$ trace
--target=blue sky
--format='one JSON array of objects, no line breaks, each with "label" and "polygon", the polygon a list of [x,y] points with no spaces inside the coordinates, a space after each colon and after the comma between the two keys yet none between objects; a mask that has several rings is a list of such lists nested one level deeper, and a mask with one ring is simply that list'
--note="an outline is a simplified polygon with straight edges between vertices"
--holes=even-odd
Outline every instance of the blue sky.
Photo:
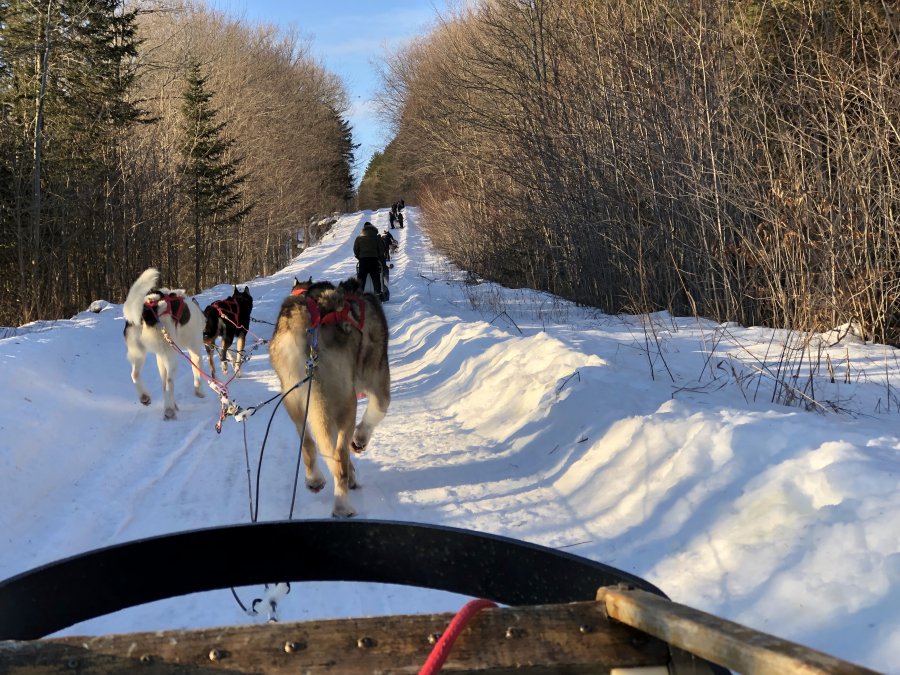
[{"label": "blue sky", "polygon": [[446,12],[447,0],[207,0],[207,5],[252,23],[272,23],[286,28],[295,27],[304,38],[310,39],[313,56],[342,79],[349,94],[351,107],[347,116],[353,128],[355,141],[361,145],[357,152],[357,178],[361,177],[373,153],[384,148],[389,140],[388,132],[377,120],[372,104],[379,82],[376,63],[415,36],[427,33],[439,14]]}]

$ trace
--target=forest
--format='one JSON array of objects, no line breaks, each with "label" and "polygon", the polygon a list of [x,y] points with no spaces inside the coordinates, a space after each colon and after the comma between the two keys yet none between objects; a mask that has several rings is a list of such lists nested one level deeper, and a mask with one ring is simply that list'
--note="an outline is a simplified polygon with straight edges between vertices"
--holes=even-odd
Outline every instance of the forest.
[{"label": "forest", "polygon": [[382,208],[400,197],[420,208],[432,242],[463,269],[513,287],[533,287],[611,313],[657,311],[808,331],[853,324],[868,340],[900,345],[900,9],[886,0],[503,0],[460,3],[430,33],[383,57],[380,103],[390,137],[354,187],[354,143],[344,85],[310,56],[310,44],[276,26],[247,25],[186,0],[0,0],[0,287],[18,301],[0,305],[0,326],[72,315],[97,298],[120,299],[137,271],[156,264],[168,281],[192,290],[273,272],[295,256],[317,222],[335,211]]},{"label": "forest", "polygon": [[13,326],[37,319],[67,318],[100,297],[120,302],[137,273],[151,265],[160,268],[166,284],[196,291],[214,284],[245,279],[278,270],[298,252],[299,231],[306,235],[325,214],[347,210],[353,200],[353,140],[345,114],[348,104],[343,84],[310,56],[308,43],[275,27],[244,24],[194,3],[171,0],[138,3],[121,0],[0,0],[0,291],[16,301],[0,304],[0,325]]},{"label": "forest", "polygon": [[854,324],[868,340],[900,345],[900,8],[887,0],[486,0],[456,11],[428,36],[387,59],[381,105],[395,135],[384,151],[373,159],[359,189],[360,208],[382,205],[389,194],[401,194],[422,208],[430,236],[462,268],[508,285],[538,288],[611,313],[640,313],[667,308],[671,313],[807,331]]}]

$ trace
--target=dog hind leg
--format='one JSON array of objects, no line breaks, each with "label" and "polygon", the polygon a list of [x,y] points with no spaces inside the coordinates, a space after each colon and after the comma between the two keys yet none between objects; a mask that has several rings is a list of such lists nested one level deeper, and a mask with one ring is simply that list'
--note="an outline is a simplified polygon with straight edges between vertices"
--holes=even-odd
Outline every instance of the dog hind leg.
[{"label": "dog hind leg", "polygon": [[353,517],[356,513],[349,499],[348,491],[351,485],[351,476],[355,485],[355,472],[349,460],[349,445],[355,419],[355,396],[344,404],[340,412],[331,411],[333,417],[327,415],[320,405],[311,406],[309,422],[322,455],[326,459],[334,479],[334,504],[332,513],[334,517]]},{"label": "dog hind leg", "polygon": [[341,428],[338,432],[335,445],[335,454],[328,460],[335,480],[335,500],[332,515],[336,517],[352,517],[357,513],[350,502],[348,490],[356,488],[355,471],[349,457],[349,443],[351,435],[350,429]]},{"label": "dog hind leg", "polygon": [[317,464],[317,446],[310,434],[310,422],[306,411],[305,404],[307,391],[303,388],[290,393],[284,400],[284,406],[297,430],[298,437],[302,438],[301,453],[305,468],[305,485],[311,492],[320,492],[326,484],[325,476]]},{"label": "dog hind leg", "polygon": [[221,371],[223,376],[227,374],[228,370],[228,365],[227,352],[224,346],[218,349],[218,355],[219,355]]},{"label": "dog hind leg", "polygon": [[195,346],[187,349],[190,356],[193,378],[195,395],[199,398],[205,398],[205,393],[203,387],[203,375],[205,374],[202,369],[202,349]]},{"label": "dog hind leg", "polygon": [[213,353],[215,349],[215,345],[206,343],[205,347],[208,359],[210,370],[211,377],[215,377],[215,370],[213,357]]},{"label": "dog hind leg", "polygon": [[160,354],[156,354],[156,359],[158,370],[163,387],[164,407],[164,419],[175,419],[177,407],[174,396],[174,377],[177,370],[177,363],[167,351]]},{"label": "dog hind leg", "polygon": [[383,374],[366,389],[367,402],[366,409],[359,424],[357,425],[353,435],[351,448],[356,452],[361,452],[366,449],[375,428],[385,417],[390,401],[389,379],[387,375]]},{"label": "dog hind leg", "polygon": [[220,362],[221,369],[223,376],[228,373],[228,349],[230,346],[230,344],[226,344],[225,338],[223,336],[221,347],[218,347],[218,351]]},{"label": "dog hind leg", "polygon": [[315,443],[307,430],[305,434],[303,429],[298,427],[298,434],[303,433],[303,439],[301,451],[305,467],[305,485],[311,491],[316,493],[322,490],[325,486],[326,482],[325,477],[317,463],[317,451]]},{"label": "dog hind leg", "polygon": [[127,353],[127,357],[132,366],[131,373],[131,378],[139,397],[139,401],[146,406],[151,403],[151,398],[142,381],[141,372],[146,359],[147,352],[140,343],[138,337],[140,329],[130,325],[127,330],[131,333],[126,337]]},{"label": "dog hind leg", "polygon": [[243,351],[245,347],[245,335],[241,332],[237,337],[235,360],[235,377],[241,377],[241,369],[243,358]]},{"label": "dog hind leg", "polygon": [[233,335],[228,331],[223,337],[221,355],[221,359],[223,371],[223,375],[226,372],[228,361],[231,361],[231,369],[237,374],[234,354],[232,353]]}]

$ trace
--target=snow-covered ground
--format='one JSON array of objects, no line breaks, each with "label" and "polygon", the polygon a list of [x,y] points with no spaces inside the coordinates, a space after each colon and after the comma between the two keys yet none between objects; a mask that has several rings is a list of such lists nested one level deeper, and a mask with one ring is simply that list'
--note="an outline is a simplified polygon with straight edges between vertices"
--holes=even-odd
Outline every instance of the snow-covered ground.
[{"label": "snow-covered ground", "polygon": [[[804,351],[796,334],[659,314],[648,317],[610,316],[576,307],[548,294],[471,283],[432,249],[415,208],[408,207],[387,304],[394,401],[368,450],[355,460],[362,488],[351,495],[360,517],[448,525],[526,540],[610,564],[653,582],[673,599],[881,671],[900,673],[900,440],[897,350],[837,335],[823,336]],[[38,323],[0,332],[0,383],[0,579],[87,550],[153,535],[250,521],[243,427],[230,418],[216,434],[219,405],[214,395],[194,398],[187,367],[180,369],[175,389],[180,411],[176,421],[163,421],[159,380],[151,357],[143,377],[155,400],[148,409],[137,402],[122,339],[122,298],[108,298],[68,321]],[[371,584],[298,584],[278,604],[281,620],[457,610],[465,598],[437,591]],[[255,300],[253,332],[266,339],[294,277],[339,280],[353,275],[352,242],[366,219],[387,228],[388,210],[343,215],[327,235],[276,275],[246,281]],[[235,624],[261,620],[243,614],[228,589],[152,603],[74,626],[62,634],[91,634]],[[260,521],[288,518],[298,441],[283,408],[275,415],[261,468]],[[278,391],[264,347],[257,350],[229,391],[241,406],[257,405]],[[317,495],[300,488],[294,518],[328,518],[333,500],[330,485]],[[253,473],[269,415],[267,408],[245,422]],[[225,284],[197,296],[203,306],[231,293]],[[238,589],[248,602],[261,588]]]}]

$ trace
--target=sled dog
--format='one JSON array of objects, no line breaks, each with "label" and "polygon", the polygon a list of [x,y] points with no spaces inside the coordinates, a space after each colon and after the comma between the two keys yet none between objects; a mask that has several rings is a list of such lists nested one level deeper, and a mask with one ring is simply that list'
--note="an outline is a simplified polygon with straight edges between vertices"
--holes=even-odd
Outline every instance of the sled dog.
[{"label": "sled dog", "polygon": [[[354,467],[350,459],[350,450],[360,453],[365,449],[377,424],[385,417],[390,401],[390,377],[387,351],[388,331],[386,319],[381,305],[373,295],[363,294],[356,279],[349,279],[336,287],[329,282],[300,282],[295,279],[294,289],[283,302],[269,348],[270,359],[285,394],[284,404],[302,439],[302,455],[305,466],[306,486],[315,493],[325,486],[325,476],[317,464],[317,449],[328,464],[335,482],[333,517],[349,517],[355,515],[347,491],[357,487]],[[364,392],[368,395],[367,406],[360,423],[356,425],[357,395]],[[305,382],[308,372],[308,360],[311,355],[315,358],[311,381]],[[308,416],[306,411],[307,394],[309,398]]]},{"label": "sled dog", "polygon": [[130,288],[123,307],[123,313],[126,320],[124,334],[127,350],[127,357],[132,366],[131,376],[142,404],[149,405],[151,398],[141,379],[141,372],[148,351],[155,354],[163,389],[165,419],[173,419],[176,415],[177,407],[174,396],[174,378],[179,362],[184,357],[166,340],[163,329],[177,347],[189,354],[192,365],[195,395],[202,398],[205,394],[201,388],[201,355],[203,351],[202,333],[204,322],[200,308],[196,301],[188,302],[183,289],[173,290],[157,287],[160,273],[154,267],[143,272]]},{"label": "sled dog", "polygon": [[[240,377],[243,355],[253,304],[253,299],[246,285],[242,292],[235,286],[231,296],[211,303],[204,309],[205,325],[203,332],[203,341],[208,356],[211,375],[215,375],[213,352],[218,351],[223,376],[227,373],[229,355],[231,358],[235,376]],[[236,353],[228,354],[230,349],[236,337]],[[217,347],[216,342],[221,337],[221,347]]]}]

